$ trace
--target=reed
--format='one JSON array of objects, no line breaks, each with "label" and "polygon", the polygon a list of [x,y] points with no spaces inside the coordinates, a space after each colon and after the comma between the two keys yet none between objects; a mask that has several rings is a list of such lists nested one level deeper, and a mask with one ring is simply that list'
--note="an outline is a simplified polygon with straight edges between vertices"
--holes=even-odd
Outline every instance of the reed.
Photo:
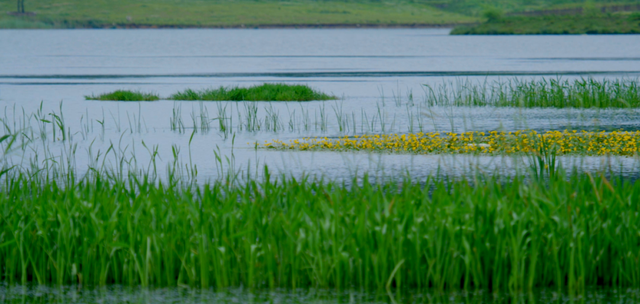
[{"label": "reed", "polygon": [[291,85],[278,83],[274,84],[265,84],[248,87],[221,87],[217,89],[205,89],[197,91],[190,89],[173,94],[169,99],[178,100],[196,100],[219,101],[302,101],[327,100],[338,99],[334,96],[331,96],[321,92],[316,91],[305,85]]},{"label": "reed", "polygon": [[600,174],[574,173],[567,180],[565,174],[549,175],[542,179],[530,179],[520,174],[507,182],[500,176],[479,176],[469,179],[429,178],[420,182],[405,178],[374,184],[367,178],[354,179],[350,185],[318,179],[273,178],[265,168],[265,178],[248,180],[243,184],[215,181],[199,185],[179,182],[174,176],[167,182],[154,182],[148,176],[91,174],[83,178],[67,175],[64,183],[11,170],[1,182],[0,200],[0,280],[12,283],[105,285],[225,287],[274,288],[280,287],[361,288],[370,291],[416,289],[519,291],[551,286],[567,291],[583,292],[589,286],[640,286],[640,234],[640,183]]},{"label": "reed", "polygon": [[110,93],[105,93],[98,95],[89,95],[85,96],[85,100],[91,100],[114,101],[154,101],[159,100],[159,95],[152,93],[147,93],[139,91],[121,90],[117,90]]},{"label": "reed", "polygon": [[596,80],[592,78],[572,80],[552,79],[528,80],[514,79],[507,81],[497,81],[488,83],[478,84],[467,82],[461,82],[436,86],[425,86],[426,97],[425,102],[430,105],[478,106],[521,107],[531,108],[536,107],[573,108],[635,108],[640,107],[640,88],[637,80],[613,79]]}]

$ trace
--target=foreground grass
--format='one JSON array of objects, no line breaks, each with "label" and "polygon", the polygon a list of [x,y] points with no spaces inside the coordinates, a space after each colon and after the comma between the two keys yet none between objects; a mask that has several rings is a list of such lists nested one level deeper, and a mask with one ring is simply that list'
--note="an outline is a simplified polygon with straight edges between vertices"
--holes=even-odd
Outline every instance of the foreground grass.
[{"label": "foreground grass", "polygon": [[461,82],[432,87],[426,86],[427,95],[426,102],[431,105],[446,106],[486,106],[509,107],[524,107],[528,108],[541,107],[566,108],[635,108],[640,107],[640,87],[637,80],[614,79],[616,80],[586,78],[588,79],[564,80],[558,79],[522,80],[517,79],[480,84]]},{"label": "foreground grass", "polygon": [[331,100],[338,99],[334,96],[328,95],[324,93],[316,91],[305,85],[269,84],[263,84],[245,88],[239,87],[221,87],[217,89],[204,89],[199,91],[195,91],[190,89],[172,95],[169,99],[178,100],[195,100],[218,101],[301,101],[324,100]]},{"label": "foreground grass", "polygon": [[117,90],[110,93],[105,93],[98,95],[85,96],[85,100],[91,100],[114,101],[154,101],[159,100],[159,96],[157,94],[140,92],[140,91]]},{"label": "foreground grass", "polygon": [[[71,0],[62,2],[53,0],[25,1],[25,10],[37,13],[32,17],[21,17],[9,16],[4,12],[15,11],[15,1],[0,1],[0,26],[34,27],[26,24],[30,22],[58,28],[167,27],[231,27],[280,26],[360,26],[437,25],[474,22],[476,18],[450,12],[446,12],[423,3],[415,3],[407,1],[379,2],[372,1],[354,2],[330,1],[324,2],[300,0],[290,1],[244,1],[156,0],[152,1],[140,0],[127,1],[123,0],[97,0],[93,1]],[[7,20],[19,20],[23,23],[11,22]]]},{"label": "foreground grass", "polygon": [[488,288],[495,291],[513,291],[552,286],[579,292],[590,286],[640,286],[640,183],[606,179],[603,175],[574,174],[567,180],[563,174],[531,179],[519,175],[509,182],[488,176],[467,180],[428,179],[419,183],[407,179],[372,185],[366,179],[353,181],[354,187],[328,181],[287,178],[252,180],[240,185],[220,181],[197,186],[177,182],[155,183],[143,176],[130,175],[122,180],[113,180],[105,175],[95,175],[79,180],[69,175],[61,183],[11,172],[2,182],[0,196],[0,282],[17,283],[104,285],[115,284],[151,286],[244,287],[344,287],[371,290],[414,288],[457,289]]},{"label": "foreground grass", "polygon": [[262,147],[277,149],[351,151],[367,151],[401,153],[430,154],[438,153],[449,154],[482,153],[494,154],[535,153],[542,151],[551,152],[555,155],[571,154],[588,156],[599,155],[611,155],[634,156],[640,152],[640,131],[631,132],[625,131],[604,132],[572,131],[551,131],[541,134],[533,131],[500,132],[494,131],[490,132],[444,133],[441,137],[441,133],[389,134],[353,136],[346,136],[335,139],[321,138],[307,138],[285,142],[276,139]]},{"label": "foreground grass", "polygon": [[453,35],[491,35],[536,34],[636,34],[640,33],[640,14],[597,14],[585,15],[581,14],[573,15],[518,16],[513,16],[497,18],[475,26],[463,26],[455,28],[451,33]]}]

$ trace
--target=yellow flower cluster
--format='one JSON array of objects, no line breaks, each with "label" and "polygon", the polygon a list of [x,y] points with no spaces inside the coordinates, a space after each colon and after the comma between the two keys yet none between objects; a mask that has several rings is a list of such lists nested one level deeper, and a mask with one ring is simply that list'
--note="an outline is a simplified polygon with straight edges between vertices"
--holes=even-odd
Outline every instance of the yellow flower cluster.
[{"label": "yellow flower cluster", "polygon": [[638,154],[640,150],[640,131],[588,132],[566,131],[549,131],[545,133],[538,133],[534,131],[501,132],[495,131],[487,132],[445,133],[385,134],[354,136],[346,136],[333,139],[325,137],[306,138],[293,140],[286,142],[275,140],[265,143],[263,147],[282,149],[311,150],[362,151],[370,151],[423,154],[438,153],[448,153],[452,154],[471,153],[505,154],[551,151],[559,155],[568,154],[597,155],[619,155],[630,156]]}]

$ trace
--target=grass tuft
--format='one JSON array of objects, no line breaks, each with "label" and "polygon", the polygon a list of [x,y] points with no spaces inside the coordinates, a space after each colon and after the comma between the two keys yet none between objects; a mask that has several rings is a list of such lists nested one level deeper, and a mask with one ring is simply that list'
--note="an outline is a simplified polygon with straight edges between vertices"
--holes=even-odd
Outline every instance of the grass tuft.
[{"label": "grass tuft", "polygon": [[89,96],[85,96],[85,100],[91,100],[114,101],[154,101],[159,100],[159,95],[152,93],[146,93],[138,91],[121,90],[117,90],[110,93],[104,93],[97,96],[93,95]]},{"label": "grass tuft", "polygon": [[271,84],[265,84],[253,86],[245,88],[239,87],[221,87],[217,89],[205,89],[198,91],[190,89],[172,95],[169,99],[178,100],[195,100],[218,101],[302,101],[325,100],[335,100],[337,97],[316,91],[305,85]]}]

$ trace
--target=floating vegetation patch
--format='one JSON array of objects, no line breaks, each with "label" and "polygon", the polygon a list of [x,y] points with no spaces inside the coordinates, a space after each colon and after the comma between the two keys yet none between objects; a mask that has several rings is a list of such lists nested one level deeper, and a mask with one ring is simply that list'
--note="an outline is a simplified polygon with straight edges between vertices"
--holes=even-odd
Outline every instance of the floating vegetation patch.
[{"label": "floating vegetation patch", "polygon": [[407,178],[373,185],[366,178],[353,180],[353,186],[321,180],[283,178],[250,179],[242,186],[222,180],[196,185],[176,181],[154,182],[153,178],[131,174],[122,176],[95,174],[79,179],[70,173],[61,183],[40,175],[9,173],[0,185],[0,280],[9,284],[80,284],[84,286],[102,286],[107,284],[162,287],[166,286],[272,288],[350,288],[373,291],[393,288],[401,292],[408,288],[446,290],[464,289],[512,292],[552,286],[582,292],[589,286],[640,287],[640,233],[640,183],[608,178],[598,173],[549,176],[541,179],[516,176],[506,183],[502,177],[480,176],[467,180],[429,178],[418,183]]},{"label": "floating vegetation patch", "polygon": [[477,153],[500,154],[529,153],[543,151],[552,151],[557,155],[569,154],[588,155],[617,155],[630,156],[637,155],[640,150],[640,131],[588,132],[566,131],[550,131],[543,133],[532,131],[498,132],[435,133],[395,134],[366,135],[346,136],[335,139],[316,137],[286,142],[278,140],[265,143],[263,147],[279,149],[313,150],[356,151],[367,151],[401,153],[430,154],[436,153],[451,154]]},{"label": "floating vegetation patch", "polygon": [[243,88],[243,87],[221,87],[217,89],[205,89],[197,91],[189,89],[172,95],[169,99],[178,100],[195,100],[218,101],[302,101],[325,100],[334,100],[338,98],[315,90],[305,85],[271,84],[265,84]]},{"label": "floating vegetation patch", "polygon": [[425,86],[427,94],[425,101],[431,105],[522,107],[530,108],[537,107],[572,108],[635,108],[640,107],[640,90],[637,80],[598,80],[589,78],[571,81],[557,79],[523,80],[515,79],[507,81],[497,81],[480,85],[468,82],[442,85],[438,86]]},{"label": "floating vegetation patch", "polygon": [[154,101],[159,100],[159,95],[152,93],[146,93],[138,91],[120,90],[115,91],[110,93],[105,93],[98,95],[85,96],[85,100],[91,100],[114,101]]}]

